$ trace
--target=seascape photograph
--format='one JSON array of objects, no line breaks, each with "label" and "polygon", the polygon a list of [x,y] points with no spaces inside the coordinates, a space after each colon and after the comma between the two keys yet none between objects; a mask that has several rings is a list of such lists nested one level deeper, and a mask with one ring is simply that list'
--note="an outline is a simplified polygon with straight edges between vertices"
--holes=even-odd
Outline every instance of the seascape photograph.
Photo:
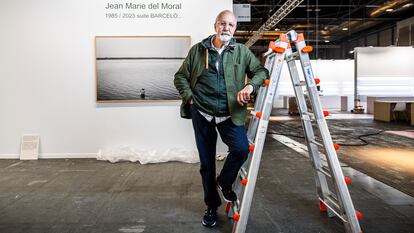
[{"label": "seascape photograph", "polygon": [[181,65],[188,51],[191,42],[190,37],[184,36],[179,37],[96,37],[96,70],[97,92],[96,94],[98,102],[109,102],[126,101],[130,102],[137,101],[175,101],[181,99],[173,84],[174,75]]}]

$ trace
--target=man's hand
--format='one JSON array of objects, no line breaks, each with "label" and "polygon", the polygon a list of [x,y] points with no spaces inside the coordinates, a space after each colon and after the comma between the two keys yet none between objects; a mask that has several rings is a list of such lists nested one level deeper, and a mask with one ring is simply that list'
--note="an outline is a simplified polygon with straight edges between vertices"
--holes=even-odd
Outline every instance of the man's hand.
[{"label": "man's hand", "polygon": [[237,102],[242,106],[248,103],[250,99],[250,95],[253,91],[253,86],[249,84],[242,89],[242,90],[237,93]]}]

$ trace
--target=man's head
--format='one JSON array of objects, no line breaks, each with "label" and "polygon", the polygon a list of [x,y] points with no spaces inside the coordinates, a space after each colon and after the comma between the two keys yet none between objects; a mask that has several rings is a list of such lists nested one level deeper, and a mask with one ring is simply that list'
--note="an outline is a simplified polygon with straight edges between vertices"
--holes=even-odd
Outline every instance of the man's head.
[{"label": "man's head", "polygon": [[232,12],[228,10],[227,10],[220,12],[216,18],[216,20],[214,26],[216,32],[216,36],[223,42],[227,42],[232,38],[235,31],[236,30],[237,22],[236,18]]}]

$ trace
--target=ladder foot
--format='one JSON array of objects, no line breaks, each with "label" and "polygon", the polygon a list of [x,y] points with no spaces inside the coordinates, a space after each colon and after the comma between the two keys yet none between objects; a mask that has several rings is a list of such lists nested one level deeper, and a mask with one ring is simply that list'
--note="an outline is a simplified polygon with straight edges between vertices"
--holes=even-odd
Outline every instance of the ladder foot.
[{"label": "ladder foot", "polygon": [[228,201],[226,204],[225,210],[226,214],[228,214],[231,207],[231,205]]},{"label": "ladder foot", "polygon": [[358,220],[362,219],[363,216],[361,212],[357,211],[356,212],[356,216]]},{"label": "ladder foot", "polygon": [[319,206],[320,212],[327,212],[327,208],[325,204],[321,201],[320,200]]},{"label": "ladder foot", "polygon": [[253,144],[249,146],[249,151],[252,152],[254,151],[255,147]]},{"label": "ladder foot", "polygon": [[239,221],[240,217],[240,214],[236,214],[238,213],[234,214],[233,218],[235,221]]}]

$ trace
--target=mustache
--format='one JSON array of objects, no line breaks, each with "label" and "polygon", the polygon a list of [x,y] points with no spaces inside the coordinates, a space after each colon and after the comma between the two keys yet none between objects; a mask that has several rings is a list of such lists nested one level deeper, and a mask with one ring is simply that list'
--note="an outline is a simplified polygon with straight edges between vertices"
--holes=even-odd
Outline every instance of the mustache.
[{"label": "mustache", "polygon": [[227,32],[223,32],[219,35],[224,35],[231,36],[231,34]]}]

